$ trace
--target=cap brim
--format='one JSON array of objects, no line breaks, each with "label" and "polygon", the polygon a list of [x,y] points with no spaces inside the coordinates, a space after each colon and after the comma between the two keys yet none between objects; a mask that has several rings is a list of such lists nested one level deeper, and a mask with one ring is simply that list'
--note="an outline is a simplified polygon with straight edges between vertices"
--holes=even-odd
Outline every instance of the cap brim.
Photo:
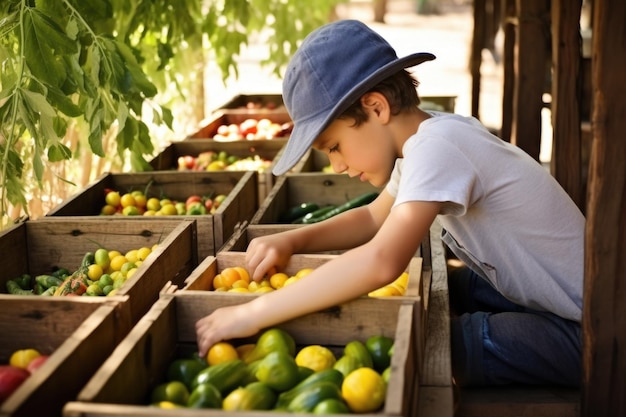
[{"label": "cap brim", "polygon": [[380,68],[354,87],[338,102],[335,105],[327,115],[324,121],[320,123],[316,120],[307,120],[294,124],[290,137],[281,156],[272,170],[272,173],[277,176],[284,174],[299,162],[306,153],[323,130],[327,128],[330,123],[340,115],[351,105],[370,89],[383,80],[403,69],[415,66],[427,61],[434,60],[435,56],[430,53],[415,53],[396,60]]}]

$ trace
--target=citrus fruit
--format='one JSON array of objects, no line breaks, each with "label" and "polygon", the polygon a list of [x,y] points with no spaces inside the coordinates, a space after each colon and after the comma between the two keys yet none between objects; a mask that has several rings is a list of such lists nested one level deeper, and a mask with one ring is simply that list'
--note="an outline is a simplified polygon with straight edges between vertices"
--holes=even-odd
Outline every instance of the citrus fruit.
[{"label": "citrus fruit", "polygon": [[279,289],[283,287],[285,283],[285,282],[289,277],[284,273],[281,272],[279,273],[272,274],[269,280],[271,287],[275,289]]},{"label": "citrus fruit", "polygon": [[238,266],[237,267],[233,267],[239,274],[240,280],[242,280],[246,282],[246,283],[250,283],[250,276],[248,272],[245,268]]},{"label": "citrus fruit", "polygon": [[121,199],[119,192],[115,191],[109,191],[105,196],[105,203],[111,206],[116,207],[121,204],[120,203],[120,199]]},{"label": "citrus fruit", "polygon": [[299,279],[301,279],[296,276],[292,276],[290,277],[284,281],[283,287],[290,285],[298,281]]},{"label": "citrus fruit", "polygon": [[137,250],[137,258],[139,261],[143,261],[151,254],[152,250],[151,248],[147,247],[142,247]]},{"label": "citrus fruit", "polygon": [[398,288],[394,287],[390,285],[385,286],[370,292],[368,294],[369,297],[381,297],[398,296],[402,295]]},{"label": "citrus fruit", "polygon": [[189,397],[189,391],[183,382],[179,381],[168,381],[170,382],[162,383],[154,388],[151,394],[151,399],[152,403],[159,403],[163,401],[167,401],[181,405],[186,405]]},{"label": "citrus fruit", "polygon": [[128,261],[134,263],[138,260],[138,250],[136,249],[131,249],[125,253],[125,256]]},{"label": "citrus fruit", "polygon": [[168,204],[162,204],[161,209],[156,213],[160,212],[163,215],[178,215],[178,211],[176,208],[174,204],[170,203]]},{"label": "citrus fruit", "polygon": [[101,212],[102,215],[113,215],[115,214],[117,210],[116,207],[112,206],[107,204],[102,207]]},{"label": "citrus fruit", "polygon": [[101,267],[103,269],[104,269],[108,268],[110,261],[109,257],[109,253],[106,249],[102,248],[98,248],[95,252],[94,255],[95,263]]},{"label": "citrus fruit", "polygon": [[9,364],[19,368],[26,369],[31,361],[38,357],[42,355],[37,349],[28,348],[14,351],[10,357]]},{"label": "citrus fruit", "polygon": [[249,284],[248,283],[248,282],[242,279],[236,281],[232,284],[232,288],[244,288],[248,289]]},{"label": "citrus fruit", "polygon": [[334,367],[336,359],[332,351],[326,347],[319,345],[309,345],[302,348],[298,353],[295,358],[297,365],[307,367],[317,372]]},{"label": "citrus fruit", "polygon": [[215,290],[222,289],[226,289],[226,288],[223,282],[222,276],[221,274],[217,274],[213,279],[212,283],[214,291]]},{"label": "citrus fruit", "polygon": [[147,209],[155,212],[159,210],[161,207],[160,201],[158,198],[152,197],[153,198],[149,198],[146,203],[146,207]]},{"label": "citrus fruit", "polygon": [[127,193],[123,195],[122,195],[120,199],[120,204],[123,208],[128,207],[135,206],[136,204],[135,198],[131,193]]},{"label": "citrus fruit", "polygon": [[303,268],[297,272],[295,276],[298,278],[301,278],[311,273],[315,269],[311,268]]},{"label": "citrus fruit", "polygon": [[227,342],[218,342],[212,346],[209,350],[207,354],[207,362],[209,365],[213,365],[224,362],[230,361],[235,359],[239,359],[239,355],[237,351],[233,345]]},{"label": "citrus fruit", "polygon": [[245,361],[250,352],[254,349],[255,345],[254,343],[248,343],[246,344],[240,345],[235,348],[238,354],[238,357]]},{"label": "citrus fruit", "polygon": [[323,415],[334,414],[349,414],[350,410],[344,401],[334,398],[328,398],[323,400],[316,405],[313,410],[313,414]]},{"label": "citrus fruit", "polygon": [[222,270],[220,274],[222,277],[222,283],[224,287],[228,288],[232,288],[235,282],[241,279],[239,271],[233,267],[227,267]]},{"label": "citrus fruit", "polygon": [[371,337],[366,340],[365,344],[372,357],[374,369],[381,373],[390,366],[391,360],[389,352],[394,343],[393,339],[389,337],[381,335],[377,335]]},{"label": "citrus fruit", "polygon": [[362,367],[353,371],[345,377],[341,388],[342,396],[352,412],[359,413],[373,412],[379,409],[384,403],[386,394],[386,384],[381,374],[370,368]]},{"label": "citrus fruit", "polygon": [[121,271],[123,265],[127,263],[128,261],[124,255],[119,254],[114,257],[111,258],[110,263],[110,267],[112,271]]},{"label": "citrus fruit", "polygon": [[102,276],[104,272],[102,267],[100,265],[96,264],[92,264],[88,266],[87,276],[93,281],[97,281]]}]

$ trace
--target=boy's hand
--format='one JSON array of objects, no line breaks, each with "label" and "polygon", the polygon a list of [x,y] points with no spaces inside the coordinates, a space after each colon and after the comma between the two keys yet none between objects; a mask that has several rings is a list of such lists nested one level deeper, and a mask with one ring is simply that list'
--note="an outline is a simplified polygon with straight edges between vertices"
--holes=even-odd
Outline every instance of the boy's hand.
[{"label": "boy's hand", "polygon": [[196,322],[196,331],[199,357],[205,357],[211,346],[221,341],[242,337],[254,336],[260,330],[256,325],[256,319],[249,314],[249,305],[243,304],[225,307],[217,309],[211,314],[202,318]]},{"label": "boy's hand", "polygon": [[247,268],[250,273],[253,280],[258,282],[265,277],[283,269],[288,262],[293,252],[293,247],[287,238],[282,233],[254,238],[249,244],[246,254],[246,260]]}]

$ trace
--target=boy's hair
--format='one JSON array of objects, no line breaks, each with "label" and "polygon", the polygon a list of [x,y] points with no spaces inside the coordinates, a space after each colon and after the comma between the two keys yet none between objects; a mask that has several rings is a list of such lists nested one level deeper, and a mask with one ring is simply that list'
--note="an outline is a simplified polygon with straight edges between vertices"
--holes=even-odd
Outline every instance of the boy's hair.
[{"label": "boy's hair", "polygon": [[[370,89],[366,94],[372,92],[378,92],[384,95],[389,103],[392,115],[396,115],[405,110],[413,110],[421,103],[416,89],[419,84],[417,80],[411,73],[404,69],[385,79]],[[359,99],[349,106],[337,119],[354,119],[354,126],[358,126],[364,123],[368,120],[367,114],[364,110]]]}]

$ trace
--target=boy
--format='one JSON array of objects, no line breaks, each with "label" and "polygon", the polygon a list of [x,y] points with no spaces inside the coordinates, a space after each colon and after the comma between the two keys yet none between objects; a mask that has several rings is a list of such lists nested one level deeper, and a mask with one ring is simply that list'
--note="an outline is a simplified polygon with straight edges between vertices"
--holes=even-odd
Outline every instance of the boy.
[{"label": "boy", "polygon": [[294,284],[241,305],[220,309],[196,323],[199,352],[203,356],[216,341],[255,335],[260,330],[298,316],[340,304],[389,283],[405,269],[435,219],[442,223],[444,243],[469,267],[450,275],[450,302],[456,316],[451,322],[453,375],[458,385],[493,385],[514,383],[578,385],[580,375],[584,216],[550,174],[524,152],[490,134],[476,119],[457,115],[419,110],[416,81],[405,69],[435,58],[432,54],[418,53],[400,59],[385,40],[361,22],[344,19],[321,27],[307,37],[288,66],[283,83],[285,104],[294,122],[294,130],[273,174],[280,175],[289,170],[311,146],[326,152],[334,170],[384,188],[374,202],[317,224],[251,240],[245,258],[253,280],[259,280],[273,268],[282,269],[292,254],[352,248]]}]

